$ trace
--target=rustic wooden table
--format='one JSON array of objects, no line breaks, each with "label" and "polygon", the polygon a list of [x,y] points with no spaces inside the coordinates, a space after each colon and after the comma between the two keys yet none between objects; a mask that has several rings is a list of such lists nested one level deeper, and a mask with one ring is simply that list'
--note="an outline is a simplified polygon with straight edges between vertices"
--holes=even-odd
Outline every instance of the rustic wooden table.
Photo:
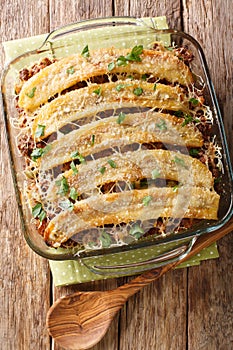
[{"label": "rustic wooden table", "polygon": [[[232,321],[233,302],[232,297],[232,261],[233,251],[232,244],[233,232],[218,241],[220,258],[216,260],[209,260],[196,267],[171,271],[145,289],[129,301],[116,318],[106,336],[93,350],[201,350],[229,350],[233,348]],[[3,41],[45,33],[59,26],[84,19],[106,16],[132,15],[140,17],[166,15],[170,26],[181,29],[191,34],[200,42],[204,49],[224,120],[229,147],[233,157],[232,118],[232,68],[231,64],[232,42],[232,0],[191,0],[187,1],[171,0],[158,1],[144,0],[91,0],[87,1],[75,0],[60,1],[56,0],[42,0],[38,1],[24,0],[6,1],[2,0],[0,13],[1,39]],[[2,247],[0,277],[1,288],[0,311],[0,350],[62,350],[58,345],[54,345],[48,335],[45,324],[46,314],[52,302],[62,295],[78,290],[111,289],[125,282],[127,278],[118,279],[64,288],[54,288],[47,261],[30,250],[22,236],[10,171],[5,138],[3,134],[3,122],[0,118],[1,135],[0,226],[1,231],[0,240]],[[2,69],[4,62],[4,57],[2,49],[0,63]]]}]

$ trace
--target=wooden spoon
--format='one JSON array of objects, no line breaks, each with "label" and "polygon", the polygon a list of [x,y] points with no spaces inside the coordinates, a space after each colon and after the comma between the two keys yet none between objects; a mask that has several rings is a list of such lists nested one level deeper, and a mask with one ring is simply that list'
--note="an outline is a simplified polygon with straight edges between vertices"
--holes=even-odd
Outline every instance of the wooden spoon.
[{"label": "wooden spoon", "polygon": [[[116,314],[130,297],[147,285],[156,280],[169,270],[177,265],[181,262],[180,261],[146,272],[132,280],[128,283],[121,286],[114,290],[107,291],[77,292],[71,295],[58,299],[49,310],[47,317],[47,323],[48,331],[55,341],[65,348],[73,350],[89,349],[100,341],[107,331],[113,319]],[[195,244],[191,252],[184,260],[196,254],[204,247],[209,245],[221,237],[230,232],[233,228],[233,220],[231,219],[223,228],[199,238]]]}]

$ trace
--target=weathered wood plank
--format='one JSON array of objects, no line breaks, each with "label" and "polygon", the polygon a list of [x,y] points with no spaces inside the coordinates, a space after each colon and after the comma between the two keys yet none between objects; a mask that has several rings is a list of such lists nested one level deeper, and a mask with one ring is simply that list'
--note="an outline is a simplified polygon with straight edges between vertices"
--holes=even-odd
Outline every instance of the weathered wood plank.
[{"label": "weathered wood plank", "polygon": [[91,0],[87,1],[77,0],[79,1],[70,0],[63,2],[56,0],[51,0],[49,9],[50,17],[50,29],[52,30],[56,28],[64,25],[82,20],[95,18],[112,16],[112,2],[107,0]]},{"label": "weathered wood plank", "polygon": [[[0,162],[1,166],[0,179],[0,243],[1,247],[0,286],[0,349],[9,350],[42,349],[49,350],[49,338],[45,326],[45,320],[46,314],[50,301],[50,275],[47,262],[33,253],[26,243],[20,228],[20,224],[13,186],[10,173],[7,148],[3,128],[3,120],[1,116],[0,121],[0,128],[1,132],[0,141]],[[27,9],[25,12],[25,5],[20,1],[14,1],[14,6],[8,2],[1,2],[1,10],[0,14],[1,32],[0,36],[2,41],[33,35],[48,31],[47,4],[47,0],[43,0],[39,3],[31,1],[27,1]],[[0,66],[3,67],[4,57],[1,49],[0,60]]]},{"label": "weathered wood plank", "polygon": [[120,340],[120,349],[165,350],[169,349],[173,350],[180,349],[185,349],[186,345],[186,306],[187,270],[180,270],[178,271],[171,271],[150,285],[130,300],[121,311],[120,326],[121,331]]},{"label": "weathered wood plank", "polygon": [[[232,258],[233,234],[230,234],[219,241],[219,246],[220,258],[215,261],[209,261],[201,264],[201,266],[190,269],[188,276],[189,285],[188,290],[188,298],[189,302],[188,309],[189,320],[188,333],[188,349],[203,349],[211,350],[224,349],[228,350],[232,349],[233,338],[232,335],[232,313],[233,309],[232,292],[232,284],[233,280],[232,275]],[[232,159],[233,159],[232,122],[232,91],[230,87],[232,86],[232,72],[231,55],[233,47],[231,37],[231,11],[229,11],[232,6],[231,1],[220,2],[216,0],[210,2],[193,0],[194,1],[184,3],[184,30],[188,32],[196,38],[200,43],[204,50],[224,120],[225,128]]]},{"label": "weathered wood plank", "polygon": [[231,158],[233,161],[233,140],[232,136],[233,128],[233,115],[232,111],[233,99],[232,89],[233,77],[232,54],[233,45],[232,42],[232,1],[230,0],[221,1],[215,0],[210,1],[200,0],[193,0],[188,2],[184,2],[184,30],[195,37],[199,42],[203,48],[207,61],[221,111],[224,121],[226,134],[231,154]]},{"label": "weathered wood plank", "polygon": [[142,17],[147,17],[166,16],[170,27],[171,28],[181,29],[181,18],[180,16],[181,12],[180,1],[176,0],[171,1],[167,0],[162,1],[154,0],[156,1],[150,0],[136,0],[132,1],[116,0],[114,2],[114,12],[115,16],[132,16],[141,18]]},{"label": "weathered wood plank", "polygon": [[229,234],[219,242],[219,249],[220,257],[218,260],[203,262],[201,266],[195,267],[189,270],[188,278],[189,282],[188,295],[189,302],[188,307],[189,324],[188,329],[188,349],[227,350],[231,350],[233,342],[232,327],[232,312],[233,308],[232,291],[233,280],[232,275],[233,265],[232,261],[233,247],[233,234]]}]

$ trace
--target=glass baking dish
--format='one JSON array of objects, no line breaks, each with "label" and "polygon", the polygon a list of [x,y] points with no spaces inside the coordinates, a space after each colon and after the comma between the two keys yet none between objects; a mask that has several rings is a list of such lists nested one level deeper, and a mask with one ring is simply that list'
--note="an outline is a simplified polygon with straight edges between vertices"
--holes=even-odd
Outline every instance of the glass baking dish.
[{"label": "glass baking dish", "polygon": [[[60,28],[50,33],[42,45],[36,50],[28,52],[18,57],[8,64],[4,72],[1,87],[5,126],[13,177],[24,236],[30,247],[38,254],[48,259],[57,260],[81,259],[84,264],[97,273],[115,275],[136,273],[180,259],[191,250],[194,243],[198,236],[216,230],[225,224],[233,214],[232,199],[232,172],[223,124],[214,90],[211,82],[207,65],[202,49],[196,40],[186,33],[170,29],[158,30],[153,19],[147,20],[125,17],[109,18],[83,21]],[[191,70],[195,72],[197,88],[204,88],[205,104],[209,106],[212,112],[213,122],[211,133],[221,155],[221,164],[222,168],[218,188],[220,199],[219,211],[217,220],[202,220],[191,228],[177,234],[171,232],[165,236],[151,235],[147,237],[131,241],[124,245],[107,248],[95,249],[81,249],[76,246],[56,249],[48,246],[31,223],[32,213],[25,204],[26,200],[23,193],[24,179],[24,162],[17,149],[16,141],[18,130],[13,126],[18,114],[15,105],[15,82],[19,72],[23,68],[32,65],[43,58],[60,58],[70,55],[75,52],[80,52],[87,45],[92,50],[100,48],[108,48],[113,46],[117,48],[131,48],[138,44],[146,48],[152,47],[153,43],[158,41],[169,47],[175,45],[185,47],[192,52],[194,58],[191,64]],[[126,256],[130,253],[131,257],[126,263],[110,267],[108,257],[117,256]],[[148,259],[138,261],[134,256],[139,256],[142,250],[144,256],[147,249],[153,255]]]}]

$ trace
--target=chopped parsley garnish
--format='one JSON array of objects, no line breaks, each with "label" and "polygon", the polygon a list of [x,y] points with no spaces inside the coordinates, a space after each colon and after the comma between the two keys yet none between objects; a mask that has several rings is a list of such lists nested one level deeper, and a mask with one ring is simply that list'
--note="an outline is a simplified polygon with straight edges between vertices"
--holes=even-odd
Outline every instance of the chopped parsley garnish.
[{"label": "chopped parsley garnish", "polygon": [[30,98],[33,98],[35,94],[36,88],[37,87],[33,87],[31,91],[28,93],[25,94]]},{"label": "chopped parsley garnish", "polygon": [[91,139],[91,146],[94,146],[95,142],[95,136],[96,135],[92,134]]},{"label": "chopped parsley garnish", "polygon": [[74,187],[73,186],[70,190],[70,195],[69,195],[72,200],[76,200],[78,197],[78,193]]},{"label": "chopped parsley garnish", "polygon": [[101,95],[101,87],[100,87],[96,89],[92,92],[99,96]]},{"label": "chopped parsley garnish", "polygon": [[115,64],[116,63],[112,62],[108,64],[108,70],[111,71],[115,68]]},{"label": "chopped parsley garnish", "polygon": [[55,182],[56,186],[60,187],[59,188],[59,191],[56,193],[62,195],[66,195],[68,193],[69,189],[69,185],[66,178],[63,175],[62,178],[58,180]]},{"label": "chopped parsley garnish", "polygon": [[48,152],[49,152],[49,150],[53,147],[50,145],[45,146],[47,147],[41,148],[34,148],[31,154],[31,158],[34,162],[35,161],[39,158],[41,157]]},{"label": "chopped parsley garnish", "polygon": [[69,67],[66,71],[68,75],[69,74],[70,75],[71,73],[71,75],[74,74],[75,71],[73,66]]},{"label": "chopped parsley garnish", "polygon": [[172,190],[173,188],[173,192],[177,192],[177,191],[179,187],[179,185],[174,185],[176,186],[173,186]]},{"label": "chopped parsley garnish", "polygon": [[106,168],[107,167],[103,166],[99,168],[99,172],[103,175],[105,173],[106,169]]},{"label": "chopped parsley garnish", "polygon": [[120,66],[126,66],[128,63],[127,58],[126,60],[125,56],[119,56],[117,59],[117,65]]},{"label": "chopped parsley garnish", "polygon": [[38,124],[35,134],[35,135],[38,139],[40,136],[44,136],[45,125],[42,125]]},{"label": "chopped parsley garnish", "polygon": [[147,74],[142,74],[141,79],[145,81],[147,80]]},{"label": "chopped parsley garnish", "polygon": [[75,152],[72,152],[70,156],[71,156],[72,159],[78,159],[80,163],[84,164],[86,162],[84,157],[77,151],[73,151]]},{"label": "chopped parsley garnish", "polygon": [[133,92],[136,96],[138,96],[142,95],[143,91],[144,90],[140,87],[138,87],[134,89]]},{"label": "chopped parsley garnish", "polygon": [[190,98],[189,101],[193,106],[197,106],[199,104],[199,100],[195,98]]},{"label": "chopped parsley garnish", "polygon": [[126,116],[126,114],[122,112],[120,112],[117,119],[117,123],[120,124],[125,120]]},{"label": "chopped parsley garnish", "polygon": [[127,79],[134,80],[134,77],[131,75],[130,75],[126,77],[129,78]]},{"label": "chopped parsley garnish", "polygon": [[103,249],[104,248],[106,248],[110,246],[112,242],[110,235],[104,231],[103,231],[100,237],[100,241],[101,241]]},{"label": "chopped parsley garnish", "polygon": [[90,57],[89,48],[87,44],[82,51],[81,54],[81,55],[86,58],[89,57]]},{"label": "chopped parsley garnish", "polygon": [[35,161],[42,156],[44,151],[43,152],[43,148],[34,148],[31,154],[31,158],[34,162]]},{"label": "chopped parsley garnish", "polygon": [[179,156],[175,156],[173,162],[174,162],[179,165],[185,168],[187,168],[187,165],[186,165],[184,160],[183,159],[178,157]]},{"label": "chopped parsley garnish", "polygon": [[174,112],[174,115],[179,118],[182,117],[183,117],[183,112],[180,110],[178,110]]},{"label": "chopped parsley garnish", "polygon": [[32,209],[32,214],[34,218],[38,217],[38,216],[40,213],[42,209],[42,205],[41,203],[37,203]]},{"label": "chopped parsley garnish", "polygon": [[138,239],[143,236],[145,232],[144,231],[140,226],[139,224],[136,224],[130,229],[129,234],[135,238],[136,239]]},{"label": "chopped parsley garnish", "polygon": [[192,148],[189,150],[189,154],[192,156],[197,156],[199,154],[199,150],[194,148]]},{"label": "chopped parsley garnish", "polygon": [[75,164],[73,160],[70,164],[70,167],[75,175],[76,174],[78,173],[78,169],[77,169]]},{"label": "chopped parsley garnish", "polygon": [[118,84],[116,87],[116,89],[118,92],[125,88],[126,86],[123,84]]},{"label": "chopped parsley garnish", "polygon": [[157,86],[156,82],[153,87],[154,92],[155,91],[157,87]]},{"label": "chopped parsley garnish", "polygon": [[32,215],[34,218],[38,218],[41,222],[42,221],[46,218],[46,212],[43,210],[42,205],[41,203],[37,203],[32,209]]},{"label": "chopped parsley garnish", "polygon": [[142,54],[143,50],[143,45],[138,45],[134,47],[133,48],[130,53],[125,56],[126,60],[128,61],[132,61],[141,62],[142,60],[140,56]]},{"label": "chopped parsley garnish", "polygon": [[160,173],[158,169],[153,169],[151,173],[152,178],[153,180],[157,179],[160,175]]},{"label": "chopped parsley garnish", "polygon": [[141,55],[143,51],[143,47],[142,45],[138,45],[133,48],[130,53],[129,52],[126,56],[122,56],[122,55],[117,58],[117,65],[120,66],[125,66],[131,61],[141,62],[142,58],[141,60],[140,54]]},{"label": "chopped parsley garnish", "polygon": [[187,114],[185,115],[184,116],[184,122],[180,125],[184,126],[192,122],[196,122],[195,123],[199,122],[199,119],[194,119],[193,116]]},{"label": "chopped parsley garnish", "polygon": [[110,159],[107,161],[109,165],[113,168],[117,168],[117,166],[115,162],[111,159]]},{"label": "chopped parsley garnish", "polygon": [[165,121],[166,120],[161,119],[160,122],[155,124],[158,129],[162,131],[166,131],[167,129],[167,125]]},{"label": "chopped parsley garnish", "polygon": [[64,199],[66,200],[59,202],[59,206],[64,210],[72,211],[74,207],[73,203],[68,199]]},{"label": "chopped parsley garnish", "polygon": [[164,47],[169,51],[173,51],[174,49],[174,47]]},{"label": "chopped parsley garnish", "polygon": [[142,202],[144,206],[148,206],[152,199],[153,198],[149,195],[147,196],[145,196],[142,200]]}]

